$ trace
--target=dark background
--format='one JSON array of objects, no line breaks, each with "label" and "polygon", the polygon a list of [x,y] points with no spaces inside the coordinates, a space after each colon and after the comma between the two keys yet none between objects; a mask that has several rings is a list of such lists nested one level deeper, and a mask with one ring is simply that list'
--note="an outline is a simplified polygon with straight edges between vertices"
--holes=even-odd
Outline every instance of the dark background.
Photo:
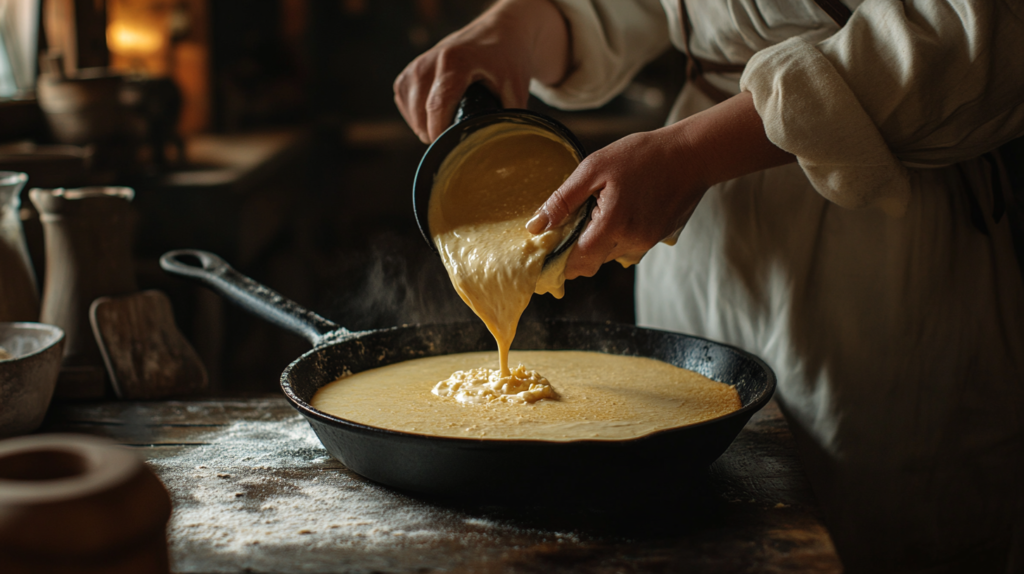
[{"label": "dark background", "polygon": [[[195,247],[217,252],[238,269],[353,331],[397,325],[475,319],[453,290],[439,261],[418,233],[411,210],[411,188],[417,164],[426,148],[403,122],[393,102],[392,81],[413,58],[476,16],[489,3],[476,0],[190,0],[176,3],[152,2],[153,10],[177,10],[190,18],[176,45],[200,46],[207,68],[196,69],[184,52],[176,52],[172,77],[187,95],[181,125],[194,125],[189,89],[194,84],[206,85],[203,129],[185,132],[186,160],[155,167],[151,151],[127,153],[114,142],[98,142],[88,176],[47,183],[69,187],[85,184],[128,185],[136,189],[134,262],[141,288],[159,288],[171,296],[178,324],[202,355],[216,388],[224,390],[274,390],[281,370],[308,347],[308,342],[249,316],[200,288],[161,272],[156,261],[163,251]],[[671,50],[647,67],[627,92],[597,111],[568,113],[552,109],[533,99],[529,107],[555,116],[575,132],[590,152],[630,133],[660,127],[683,80],[684,56]],[[569,282],[564,300],[535,296],[524,318],[554,316],[633,323],[633,272],[611,264],[593,278]],[[79,58],[94,66],[118,60],[96,48],[95,22],[104,22],[104,13],[90,13],[77,24],[93,31]],[[0,134],[0,140],[57,143],[44,120],[34,127]],[[41,276],[45,255],[39,223],[30,219],[25,224],[35,264]],[[67,0],[87,11],[105,6],[92,0]],[[39,184],[45,174],[30,174],[30,186]],[[112,0],[107,1],[108,14],[115,14]],[[41,52],[47,49],[44,29]]]}]

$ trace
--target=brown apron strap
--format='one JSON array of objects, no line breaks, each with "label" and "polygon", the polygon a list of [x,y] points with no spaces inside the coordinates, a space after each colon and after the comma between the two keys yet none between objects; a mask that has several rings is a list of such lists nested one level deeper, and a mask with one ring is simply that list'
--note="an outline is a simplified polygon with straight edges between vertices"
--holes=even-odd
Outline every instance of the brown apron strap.
[{"label": "brown apron strap", "polygon": [[832,19],[841,27],[844,27],[852,15],[852,11],[839,0],[814,0],[817,5]]},{"label": "brown apron strap", "polygon": [[745,66],[741,64],[724,64],[698,59],[692,54],[689,46],[692,29],[685,4],[685,0],[679,0],[680,12],[684,36],[683,49],[687,59],[687,81],[692,83],[699,90],[715,102],[719,103],[729,99],[733,95],[712,85],[704,76],[705,73],[741,73]]},{"label": "brown apron strap", "polygon": [[[689,45],[692,32],[691,24],[686,7],[685,0],[679,0],[679,9],[684,35],[683,50],[687,58],[687,80],[703,93],[715,102],[720,103],[728,99],[733,95],[713,85],[705,78],[704,73],[741,73],[745,66],[741,64],[725,64],[699,59],[692,54]],[[837,0],[814,0],[840,27],[844,26],[852,15],[850,9]]]}]

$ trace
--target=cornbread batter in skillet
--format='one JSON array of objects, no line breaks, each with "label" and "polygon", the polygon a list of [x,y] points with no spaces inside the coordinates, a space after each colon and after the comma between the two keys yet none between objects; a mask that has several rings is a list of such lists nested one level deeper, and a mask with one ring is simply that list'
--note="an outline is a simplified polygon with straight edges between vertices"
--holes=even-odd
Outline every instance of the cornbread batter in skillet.
[{"label": "cornbread batter in skillet", "polygon": [[512,405],[499,401],[465,404],[432,396],[429,391],[439,381],[469,364],[487,364],[497,360],[496,352],[453,354],[412,360],[358,373],[335,381],[319,390],[310,403],[317,409],[351,421],[377,427],[433,436],[554,441],[589,440],[625,440],[721,416],[740,408],[740,400],[733,387],[713,381],[697,373],[652,359],[582,351],[511,351],[512,362],[525,364],[548,377],[558,389],[559,400],[539,400],[530,404]]}]

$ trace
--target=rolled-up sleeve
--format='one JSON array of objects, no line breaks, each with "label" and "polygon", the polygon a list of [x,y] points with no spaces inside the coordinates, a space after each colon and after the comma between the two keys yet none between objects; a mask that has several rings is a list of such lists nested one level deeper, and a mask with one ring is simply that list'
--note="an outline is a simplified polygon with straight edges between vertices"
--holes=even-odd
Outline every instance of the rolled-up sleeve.
[{"label": "rolled-up sleeve", "polygon": [[572,66],[566,78],[558,86],[546,86],[536,81],[531,82],[530,91],[547,104],[566,110],[586,109],[601,106],[623,90],[642,66],[669,47],[669,36],[667,18],[658,0],[552,0],[562,12],[569,26],[572,42]]},{"label": "rolled-up sleeve", "polygon": [[751,92],[770,141],[794,154],[816,189],[829,200],[849,208],[876,206],[899,215],[910,198],[910,168],[942,166],[979,156],[1024,133],[1024,5],[1008,0],[865,0],[841,31],[815,46],[797,37],[756,53],[749,62],[741,80],[741,89]]}]

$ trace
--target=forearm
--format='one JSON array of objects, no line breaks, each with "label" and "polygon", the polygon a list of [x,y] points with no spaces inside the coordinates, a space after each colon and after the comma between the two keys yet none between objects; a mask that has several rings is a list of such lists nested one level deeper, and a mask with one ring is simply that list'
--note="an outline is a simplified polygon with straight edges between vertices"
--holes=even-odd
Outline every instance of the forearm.
[{"label": "forearm", "polygon": [[483,15],[481,19],[494,19],[494,24],[516,30],[525,36],[522,46],[528,46],[529,70],[532,78],[546,85],[557,85],[566,75],[570,66],[571,46],[567,22],[557,7],[549,0],[504,0],[497,3]]},{"label": "forearm", "polygon": [[693,164],[700,170],[700,178],[705,187],[769,168],[794,162],[796,157],[774,145],[767,137],[762,121],[754,106],[750,92],[743,92],[723,102],[663,129],[670,130],[685,151],[693,156]]},{"label": "forearm", "polygon": [[535,23],[537,31],[537,36],[534,43],[533,66],[533,77],[543,84],[551,86],[559,84],[565,77],[569,71],[571,59],[571,38],[567,22],[560,10],[549,0],[529,0],[537,3],[537,19]]}]

